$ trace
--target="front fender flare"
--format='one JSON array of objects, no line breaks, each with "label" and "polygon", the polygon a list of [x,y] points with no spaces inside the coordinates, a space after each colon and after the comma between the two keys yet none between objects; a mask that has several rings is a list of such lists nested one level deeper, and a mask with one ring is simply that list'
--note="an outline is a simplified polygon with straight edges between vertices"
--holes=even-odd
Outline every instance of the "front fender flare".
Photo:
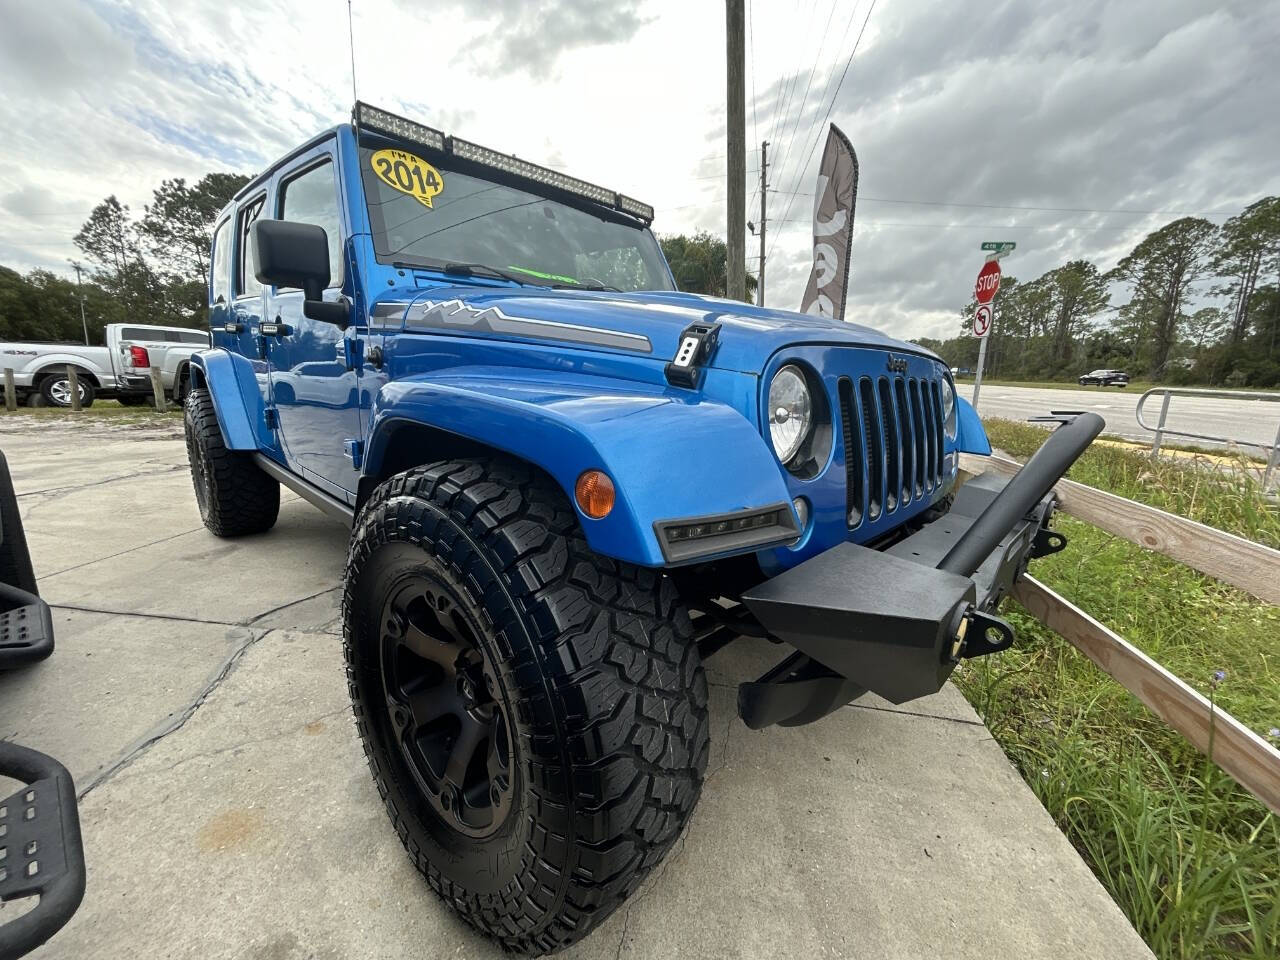
[{"label": "front fender flare", "polygon": [[263,400],[253,365],[248,359],[222,348],[212,348],[192,354],[190,361],[194,386],[207,388],[213,398],[215,411],[225,445],[231,450],[252,450],[265,449],[271,447],[271,437],[267,434]]},{"label": "front fender flare", "polygon": [[957,436],[956,441],[957,451],[986,456],[991,455],[992,449],[979,415],[970,402],[957,395],[955,399],[957,411]]},{"label": "front fender flare", "polygon": [[[769,507],[790,500],[778,463],[757,431],[741,413],[725,403],[685,395],[660,386],[589,375],[535,371],[525,368],[473,367],[405,378],[385,385],[375,398],[364,475],[377,477],[398,428],[406,423],[428,426],[499,450],[536,465],[552,477],[574,506],[590,547],[596,552],[640,565],[661,566],[665,563],[653,526],[654,522]],[[590,519],[577,510],[572,490],[582,471],[602,468],[613,480],[617,494],[615,507],[604,519]],[[432,460],[430,449],[419,452],[423,463]]]}]

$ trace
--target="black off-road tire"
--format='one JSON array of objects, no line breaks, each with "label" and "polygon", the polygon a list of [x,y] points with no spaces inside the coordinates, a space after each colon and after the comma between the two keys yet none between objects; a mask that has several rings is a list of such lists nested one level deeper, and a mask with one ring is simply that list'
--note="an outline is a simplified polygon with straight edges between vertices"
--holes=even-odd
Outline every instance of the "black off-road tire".
[{"label": "black off-road tire", "polygon": [[248,453],[229,449],[225,446],[217,420],[212,398],[207,389],[196,389],[189,392],[184,409],[184,431],[194,490],[204,525],[217,536],[228,537],[264,532],[273,526],[277,518],[280,500],[280,484],[255,464]]},{"label": "black off-road tire", "polygon": [[[529,954],[552,952],[584,937],[629,896],[678,839],[700,795],[709,749],[706,681],[689,620],[672,583],[660,574],[591,553],[570,505],[558,486],[521,463],[494,459],[445,462],[414,468],[379,485],[358,517],[347,561],[343,609],[348,685],[368,762],[390,818],[413,863],[449,907],[508,950]],[[496,679],[492,707],[503,709],[511,724],[510,799],[500,822],[495,797],[493,834],[477,839],[454,830],[411,766],[394,712],[387,684],[385,598],[397,596],[397,579],[425,575],[442,584],[475,630],[475,642]]]}]

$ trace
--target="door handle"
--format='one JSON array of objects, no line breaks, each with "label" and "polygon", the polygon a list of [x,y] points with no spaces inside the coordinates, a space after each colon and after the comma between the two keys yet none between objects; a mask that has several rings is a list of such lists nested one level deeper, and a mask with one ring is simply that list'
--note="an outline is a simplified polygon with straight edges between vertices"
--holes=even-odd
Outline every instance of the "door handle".
[{"label": "door handle", "polygon": [[278,338],[291,335],[292,329],[278,317],[272,322],[262,322],[259,326],[259,334],[264,337],[274,337]]}]

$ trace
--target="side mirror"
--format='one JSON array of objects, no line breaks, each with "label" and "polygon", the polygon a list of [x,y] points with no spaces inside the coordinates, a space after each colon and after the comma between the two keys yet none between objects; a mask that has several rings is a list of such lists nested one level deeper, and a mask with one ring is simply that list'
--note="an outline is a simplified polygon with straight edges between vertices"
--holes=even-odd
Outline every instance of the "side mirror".
[{"label": "side mirror", "polygon": [[250,227],[255,276],[261,283],[303,289],[306,300],[319,300],[330,279],[328,242],[325,230],[317,225],[260,218]]},{"label": "side mirror", "polygon": [[344,297],[335,302],[325,302],[321,295],[330,282],[328,239],[325,230],[318,225],[260,218],[251,227],[251,243],[255,276],[261,283],[302,289],[304,293],[303,314],[315,320],[331,323],[345,329],[349,322],[350,306]]}]

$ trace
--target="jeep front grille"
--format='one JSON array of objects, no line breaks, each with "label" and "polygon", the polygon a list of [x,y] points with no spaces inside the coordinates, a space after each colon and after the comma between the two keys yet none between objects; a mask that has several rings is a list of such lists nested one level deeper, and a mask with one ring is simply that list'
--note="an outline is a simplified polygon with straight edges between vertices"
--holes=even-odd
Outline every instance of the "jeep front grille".
[{"label": "jeep front grille", "polygon": [[937,380],[900,377],[853,378],[841,377],[838,383],[838,396],[845,453],[847,524],[852,529],[932,495],[943,480],[943,432],[941,390]]}]

